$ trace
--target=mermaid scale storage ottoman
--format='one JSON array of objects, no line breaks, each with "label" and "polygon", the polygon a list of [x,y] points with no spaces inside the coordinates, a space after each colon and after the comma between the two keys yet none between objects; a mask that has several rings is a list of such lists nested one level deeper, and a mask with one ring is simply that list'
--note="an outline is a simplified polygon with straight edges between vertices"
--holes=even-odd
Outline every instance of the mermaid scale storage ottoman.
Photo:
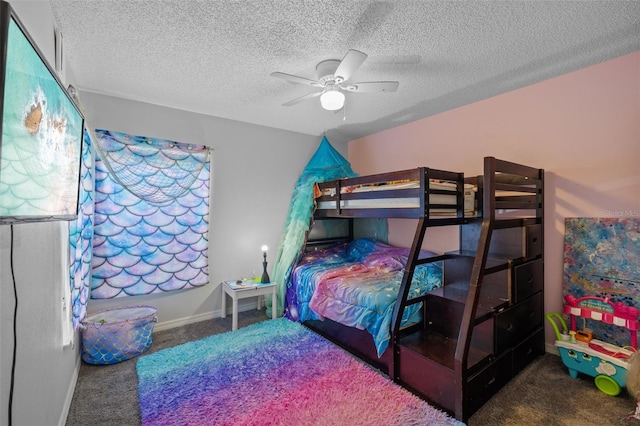
[{"label": "mermaid scale storage ottoman", "polygon": [[108,365],[121,362],[142,354],[151,346],[154,326],[157,321],[157,309],[152,306],[141,305],[106,309],[90,314],[81,321],[82,351],[82,360],[90,364]]}]

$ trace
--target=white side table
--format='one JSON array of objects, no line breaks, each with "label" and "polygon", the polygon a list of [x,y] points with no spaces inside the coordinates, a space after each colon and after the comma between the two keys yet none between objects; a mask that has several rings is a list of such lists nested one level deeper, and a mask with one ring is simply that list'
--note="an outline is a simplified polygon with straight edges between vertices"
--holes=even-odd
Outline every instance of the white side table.
[{"label": "white side table", "polygon": [[[258,297],[257,306],[258,311],[262,308],[264,301],[264,295],[272,294],[272,301],[276,301],[276,283],[267,283],[265,284],[246,281],[227,280],[222,282],[222,287],[223,291],[222,298],[222,318],[226,318],[226,295],[230,296],[232,300],[232,330],[237,330],[238,326],[238,300],[250,297]],[[276,320],[276,313],[277,309],[272,309],[272,318]]]}]

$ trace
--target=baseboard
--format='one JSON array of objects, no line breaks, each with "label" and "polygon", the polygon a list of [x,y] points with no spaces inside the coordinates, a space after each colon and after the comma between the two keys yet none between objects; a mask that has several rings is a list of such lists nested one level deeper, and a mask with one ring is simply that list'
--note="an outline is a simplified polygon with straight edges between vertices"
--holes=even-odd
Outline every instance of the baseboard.
[{"label": "baseboard", "polygon": [[[73,398],[79,375],[81,363],[81,357],[79,351],[77,351],[77,357],[76,362],[72,376],[71,381],[66,394],[62,412],[57,426],[65,426],[68,416],[72,402]],[[79,338],[80,337],[76,336],[75,343],[71,346],[73,350],[77,350],[76,349],[75,345],[79,343]]]},{"label": "baseboard", "polygon": [[[157,323],[154,328],[154,332],[166,330],[195,323],[206,320],[209,320],[222,317],[222,312],[220,308],[216,310],[172,320],[160,322]],[[257,307],[257,301],[246,301],[246,303],[239,303],[238,308],[238,312],[242,312],[250,310],[255,310]],[[232,312],[228,311],[227,315],[230,316]]]},{"label": "baseboard", "polygon": [[552,354],[558,356],[560,356],[559,350],[557,348],[554,344],[546,343],[545,344],[545,349],[546,353]]},{"label": "baseboard", "polygon": [[157,323],[154,328],[154,332],[166,330],[194,323],[219,317],[221,316],[220,310],[217,310],[191,316]]}]

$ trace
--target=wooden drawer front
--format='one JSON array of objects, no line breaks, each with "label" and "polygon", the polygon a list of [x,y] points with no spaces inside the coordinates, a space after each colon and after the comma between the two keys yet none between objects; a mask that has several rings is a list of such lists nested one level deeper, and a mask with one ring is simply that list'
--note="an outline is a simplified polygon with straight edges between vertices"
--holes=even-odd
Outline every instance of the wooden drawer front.
[{"label": "wooden drawer front", "polygon": [[468,400],[469,416],[479,409],[485,403],[512,378],[511,352],[507,352],[491,364],[470,378],[468,386]]},{"label": "wooden drawer front", "polygon": [[530,332],[542,324],[542,294],[538,293],[530,298],[505,310],[497,316],[496,326],[497,342],[497,353],[500,353],[508,348],[515,346],[527,338]]},{"label": "wooden drawer front", "polygon": [[542,326],[524,341],[513,349],[513,372],[514,376],[517,374],[539,356],[544,354],[545,349],[544,328]]},{"label": "wooden drawer front", "polygon": [[544,275],[543,260],[542,259],[516,266],[514,273],[514,298],[513,302],[517,303],[524,300],[543,289]]},{"label": "wooden drawer front", "polygon": [[410,350],[400,346],[398,362],[399,382],[441,409],[451,412],[455,412],[455,406],[456,384],[454,378],[454,371],[438,363],[423,357]]},{"label": "wooden drawer front", "polygon": [[525,231],[526,245],[526,257],[530,259],[540,256],[542,253],[542,226],[538,224],[536,225],[527,226]]}]

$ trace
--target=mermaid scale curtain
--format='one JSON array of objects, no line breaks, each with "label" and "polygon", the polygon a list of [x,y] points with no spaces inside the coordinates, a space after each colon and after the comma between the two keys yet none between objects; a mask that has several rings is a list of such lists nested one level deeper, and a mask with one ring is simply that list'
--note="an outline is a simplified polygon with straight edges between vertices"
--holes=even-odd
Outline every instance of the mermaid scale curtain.
[{"label": "mermaid scale curtain", "polygon": [[93,168],[92,141],[86,129],[84,135],[82,157],[80,172],[79,205],[78,219],[69,223],[70,261],[70,281],[72,316],[74,329],[78,328],[80,321],[85,317],[87,304],[90,297],[92,251],[94,191]]},{"label": "mermaid scale curtain", "polygon": [[201,286],[208,283],[208,228],[210,159],[208,148],[96,129],[95,194],[95,222],[93,234],[93,246],[91,299],[104,299],[166,292]]}]

